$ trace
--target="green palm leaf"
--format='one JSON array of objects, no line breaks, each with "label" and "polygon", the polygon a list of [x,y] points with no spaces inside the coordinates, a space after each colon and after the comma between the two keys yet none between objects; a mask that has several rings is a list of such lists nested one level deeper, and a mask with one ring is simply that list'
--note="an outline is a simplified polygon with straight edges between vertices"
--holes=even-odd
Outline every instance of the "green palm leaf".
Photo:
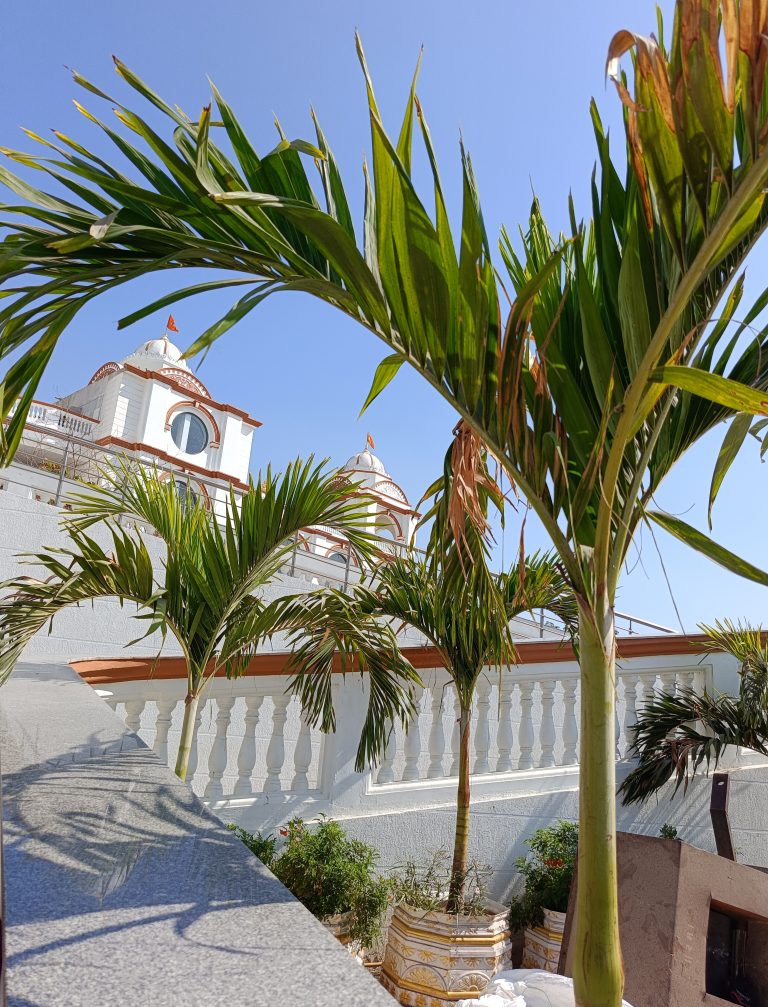
[{"label": "green palm leaf", "polygon": [[[281,476],[268,471],[240,497],[231,496],[224,519],[216,521],[201,503],[181,498],[173,482],[126,461],[104,474],[104,485],[99,491],[76,494],[70,498],[71,512],[63,522],[72,543],[66,549],[44,551],[27,559],[43,568],[42,577],[20,576],[0,585],[5,595],[0,602],[0,682],[6,679],[28,641],[62,609],[89,599],[112,597],[135,603],[150,632],[171,632],[180,645],[187,664],[187,703],[177,771],[184,778],[197,703],[209,680],[222,668],[229,676],[243,674],[262,639],[278,630],[277,613],[258,598],[258,589],[273,578],[286,559],[298,531],[312,525],[328,525],[344,535],[355,563],[369,566],[379,551],[368,530],[368,499],[354,485],[311,459],[291,463]],[[167,547],[162,578],[156,575],[139,527],[151,526]],[[379,700],[398,713],[404,709],[400,683],[393,677]],[[102,548],[88,532],[96,523],[106,526],[110,545]]]}]

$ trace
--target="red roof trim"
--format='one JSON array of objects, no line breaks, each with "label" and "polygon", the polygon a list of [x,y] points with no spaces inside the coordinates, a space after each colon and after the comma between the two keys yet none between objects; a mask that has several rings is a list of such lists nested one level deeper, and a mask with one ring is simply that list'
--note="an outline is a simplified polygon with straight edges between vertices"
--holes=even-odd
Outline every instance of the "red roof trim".
[{"label": "red roof trim", "polygon": [[[183,658],[172,657],[156,660],[148,658],[120,658],[104,660],[71,661],[72,666],[90,685],[97,685],[151,679],[182,679],[188,677]],[[700,654],[707,651],[711,641],[703,634],[684,635],[636,636],[618,638],[619,658],[659,657]],[[516,646],[520,665],[529,665],[570,662],[576,659],[569,642],[537,640],[518,642]],[[257,676],[282,675],[288,673],[287,667],[290,653],[260,653],[251,661],[247,674]],[[416,669],[428,669],[442,666],[442,661],[436,648],[429,646],[403,648],[403,653]],[[334,663],[334,671],[342,672],[338,657]],[[221,670],[218,675],[223,677],[225,671]]]},{"label": "red roof trim", "polygon": [[201,466],[181,460],[156,447],[139,442],[131,442],[124,439],[111,436],[107,436],[93,442],[99,446],[112,445],[126,450],[139,451],[153,455],[181,470],[197,473],[210,479],[216,479],[229,482],[239,489],[247,491],[249,487],[234,476],[220,471],[209,470]]},{"label": "red roof trim", "polygon": [[263,424],[252,417],[245,411],[230,405],[199,394],[181,384],[176,380],[160,371],[143,370],[131,364],[123,364],[124,370],[149,380],[159,380],[183,395],[195,398],[202,404],[238,416],[249,425],[258,428]]}]

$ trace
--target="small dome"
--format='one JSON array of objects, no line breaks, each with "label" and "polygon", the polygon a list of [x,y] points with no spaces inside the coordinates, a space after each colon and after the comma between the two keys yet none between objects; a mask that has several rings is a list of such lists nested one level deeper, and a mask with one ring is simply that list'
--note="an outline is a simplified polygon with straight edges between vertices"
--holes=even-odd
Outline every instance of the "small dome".
[{"label": "small dome", "polygon": [[344,471],[374,473],[384,476],[389,476],[381,460],[366,448],[366,449],[356,454],[349,458],[343,467]]},{"label": "small dome", "polygon": [[182,351],[166,337],[149,340],[141,345],[123,361],[146,370],[160,370],[170,367],[181,370],[190,371],[189,365],[182,358]]}]

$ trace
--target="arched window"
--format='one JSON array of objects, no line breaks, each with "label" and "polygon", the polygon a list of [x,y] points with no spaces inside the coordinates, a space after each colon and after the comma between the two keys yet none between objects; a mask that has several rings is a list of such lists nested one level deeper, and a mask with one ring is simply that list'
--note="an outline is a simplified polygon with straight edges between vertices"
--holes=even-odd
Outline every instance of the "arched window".
[{"label": "arched window", "polygon": [[173,480],[183,508],[189,505],[193,506],[197,503],[198,495],[192,487],[189,480],[177,477]]},{"label": "arched window", "polygon": [[347,556],[341,552],[337,551],[332,553],[328,556],[329,559],[337,563],[346,564],[347,560]]},{"label": "arched window", "polygon": [[185,411],[175,414],[171,424],[171,437],[178,448],[183,452],[189,454],[198,454],[205,450],[208,444],[208,431],[204,422],[194,413]]}]

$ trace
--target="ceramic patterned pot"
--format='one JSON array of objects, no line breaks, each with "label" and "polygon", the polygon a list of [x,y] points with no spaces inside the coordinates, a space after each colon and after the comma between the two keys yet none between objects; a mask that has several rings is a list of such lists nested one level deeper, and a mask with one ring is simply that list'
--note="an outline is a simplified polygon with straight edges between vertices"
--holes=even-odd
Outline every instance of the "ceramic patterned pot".
[{"label": "ceramic patterned pot", "polygon": [[489,901],[487,905],[488,915],[479,918],[461,917],[441,912],[427,912],[404,905],[395,907],[390,925],[380,981],[399,1003],[411,1007],[448,1007],[461,999],[477,998],[481,995],[496,972],[508,966],[511,946],[508,924],[508,907]]},{"label": "ceramic patterned pot", "polygon": [[522,964],[522,968],[538,968],[549,972],[556,973],[558,967],[566,917],[567,913],[544,909],[544,922],[541,926],[525,929],[525,939]]},{"label": "ceramic patterned pot", "polygon": [[336,914],[323,921],[323,925],[330,931],[333,936],[353,954],[357,955],[359,948],[359,942],[353,942],[350,936],[350,931],[352,924],[352,913],[348,911],[343,913]]}]

